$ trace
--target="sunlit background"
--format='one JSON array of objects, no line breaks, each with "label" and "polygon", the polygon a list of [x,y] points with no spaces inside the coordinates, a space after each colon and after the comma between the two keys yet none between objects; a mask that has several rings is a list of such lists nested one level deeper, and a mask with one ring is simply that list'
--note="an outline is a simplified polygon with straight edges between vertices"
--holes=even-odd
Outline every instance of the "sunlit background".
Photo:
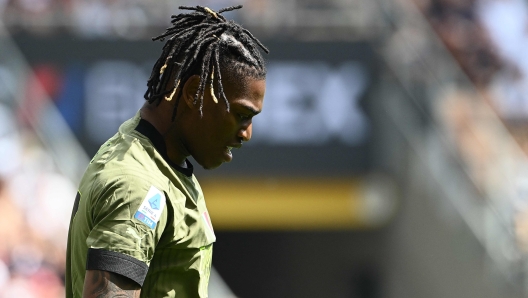
[{"label": "sunlit background", "polygon": [[150,41],[169,25],[170,15],[178,13],[178,5],[204,5],[215,9],[243,3],[244,9],[225,14],[247,28],[270,48],[264,112],[255,119],[253,139],[243,150],[234,151],[234,161],[214,171],[195,170],[204,191],[216,235],[210,291],[210,298],[273,298],[277,297],[352,298],[528,297],[528,0],[223,0],[219,1],[117,0],[0,0],[0,298],[63,297],[66,238],[76,187],[91,155],[141,106],[151,68],[161,52],[162,43]]}]

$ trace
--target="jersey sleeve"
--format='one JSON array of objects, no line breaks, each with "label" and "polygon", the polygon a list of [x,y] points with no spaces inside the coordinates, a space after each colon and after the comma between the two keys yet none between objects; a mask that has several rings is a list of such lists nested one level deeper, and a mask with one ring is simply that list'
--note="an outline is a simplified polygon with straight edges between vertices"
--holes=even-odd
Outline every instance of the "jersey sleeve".
[{"label": "jersey sleeve", "polygon": [[142,286],[157,244],[165,227],[167,220],[166,195],[159,185],[155,185],[142,178],[134,176],[124,176],[115,178],[101,185],[94,185],[90,214],[93,226],[86,240],[88,250],[86,270],[101,270],[113,272],[130,278]]}]

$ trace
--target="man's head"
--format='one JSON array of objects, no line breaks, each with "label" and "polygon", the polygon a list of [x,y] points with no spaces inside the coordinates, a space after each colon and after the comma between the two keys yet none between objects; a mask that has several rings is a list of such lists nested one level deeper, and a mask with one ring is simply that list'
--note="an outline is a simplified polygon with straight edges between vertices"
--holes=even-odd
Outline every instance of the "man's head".
[{"label": "man's head", "polygon": [[149,103],[167,107],[170,101],[172,125],[166,139],[168,147],[179,147],[183,155],[191,155],[205,168],[213,168],[219,166],[222,162],[231,160],[230,147],[240,147],[243,141],[248,141],[251,136],[251,118],[261,111],[265,88],[265,79],[266,71],[263,59],[258,48],[268,51],[251,33],[232,21],[227,21],[220,13],[240,8],[240,6],[226,8],[215,12],[206,7],[179,7],[195,12],[172,16],[172,27],[168,28],[165,33],[152,39],[157,40],[168,39],[148,81],[148,89],[145,96]]}]

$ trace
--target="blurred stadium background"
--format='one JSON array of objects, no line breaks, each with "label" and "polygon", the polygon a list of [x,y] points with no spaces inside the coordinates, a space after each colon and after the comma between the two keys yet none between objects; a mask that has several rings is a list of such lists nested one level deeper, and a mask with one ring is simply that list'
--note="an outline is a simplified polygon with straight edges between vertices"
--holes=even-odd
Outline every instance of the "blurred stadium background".
[{"label": "blurred stadium background", "polygon": [[236,151],[233,162],[211,172],[197,170],[217,235],[210,298],[328,297],[345,298],[528,297],[528,57],[528,1],[522,0],[200,0],[195,2],[170,0],[0,0],[0,298],[25,297],[64,297],[63,282],[66,234],[77,183],[96,148],[115,132],[120,123],[133,115],[142,103],[148,74],[163,45],[149,40],[164,29],[179,5],[204,5],[215,9],[242,3],[245,9],[228,14],[258,36],[270,49],[265,110],[255,121],[254,138],[244,150]]}]

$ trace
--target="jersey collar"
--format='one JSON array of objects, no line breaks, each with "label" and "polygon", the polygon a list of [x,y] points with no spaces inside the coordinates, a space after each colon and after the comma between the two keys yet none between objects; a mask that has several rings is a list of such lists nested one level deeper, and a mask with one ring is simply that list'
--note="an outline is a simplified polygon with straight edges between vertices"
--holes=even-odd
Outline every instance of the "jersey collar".
[{"label": "jersey collar", "polygon": [[167,154],[166,149],[166,145],[164,140],[161,134],[157,131],[153,125],[144,119],[140,119],[139,123],[135,129],[137,131],[146,137],[151,141],[155,148],[169,165],[178,171],[189,177],[191,177],[193,173],[193,166],[188,159],[185,160],[186,164],[186,168],[181,167],[170,160]]}]

